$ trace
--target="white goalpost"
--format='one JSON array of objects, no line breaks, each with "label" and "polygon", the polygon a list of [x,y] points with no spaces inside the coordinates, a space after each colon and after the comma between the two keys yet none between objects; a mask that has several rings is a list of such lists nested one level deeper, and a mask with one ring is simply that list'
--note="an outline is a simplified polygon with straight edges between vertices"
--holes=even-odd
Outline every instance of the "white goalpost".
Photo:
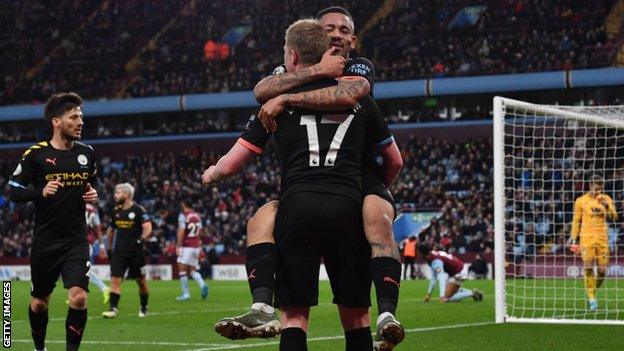
[{"label": "white goalpost", "polygon": [[[494,97],[494,174],[496,322],[607,324],[624,324],[624,222],[624,106],[564,106],[540,105],[499,97]],[[607,260],[604,282],[595,291],[596,308],[589,305],[585,280],[599,282],[597,262],[589,260],[596,247],[587,245],[588,233],[582,248],[586,261],[570,251],[570,238],[575,200],[589,191],[590,179],[593,175],[604,178],[604,194],[612,198],[619,218],[613,221],[600,206],[591,207],[591,217],[607,221],[608,231],[603,234],[591,234],[592,242],[606,243],[608,250],[607,254],[596,253],[597,261]]]}]

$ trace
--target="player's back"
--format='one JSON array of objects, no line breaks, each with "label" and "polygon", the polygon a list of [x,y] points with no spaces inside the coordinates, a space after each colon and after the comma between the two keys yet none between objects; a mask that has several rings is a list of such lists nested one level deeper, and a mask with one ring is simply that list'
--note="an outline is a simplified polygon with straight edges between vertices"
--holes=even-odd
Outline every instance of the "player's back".
[{"label": "player's back", "polygon": [[464,262],[455,256],[446,252],[433,250],[430,253],[428,257],[427,256],[427,261],[430,263],[436,260],[441,260],[444,266],[444,271],[451,276],[453,276],[459,273],[463,270],[464,266]]},{"label": "player's back", "polygon": [[181,214],[182,218],[181,218],[184,222],[184,234],[183,239],[182,246],[187,247],[201,247],[201,241],[200,234],[202,227],[201,217],[197,212],[192,211],[185,214]]},{"label": "player's back", "polygon": [[[350,197],[359,202],[361,198],[361,157],[364,144],[366,125],[366,116],[362,111],[350,110],[323,112],[304,109],[295,109],[284,111],[277,119],[278,129],[274,135],[276,141],[279,147],[282,159],[282,198],[301,191],[339,194]],[[311,90],[331,83],[321,82],[313,85],[306,86],[304,90]]]}]

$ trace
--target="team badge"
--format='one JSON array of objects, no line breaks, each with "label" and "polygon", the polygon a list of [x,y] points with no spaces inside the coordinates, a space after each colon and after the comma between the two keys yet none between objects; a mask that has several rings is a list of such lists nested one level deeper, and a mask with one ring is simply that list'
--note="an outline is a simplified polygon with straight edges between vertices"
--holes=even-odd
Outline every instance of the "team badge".
[{"label": "team badge", "polygon": [[77,159],[78,163],[81,165],[87,165],[88,161],[87,157],[85,155],[81,154],[80,154]]},{"label": "team badge", "polygon": [[128,215],[128,218],[133,219],[134,219],[136,215],[135,214],[134,212],[130,212]]},{"label": "team badge", "polygon": [[21,174],[22,170],[21,164],[20,162],[14,171],[13,176],[19,176],[17,175]]}]

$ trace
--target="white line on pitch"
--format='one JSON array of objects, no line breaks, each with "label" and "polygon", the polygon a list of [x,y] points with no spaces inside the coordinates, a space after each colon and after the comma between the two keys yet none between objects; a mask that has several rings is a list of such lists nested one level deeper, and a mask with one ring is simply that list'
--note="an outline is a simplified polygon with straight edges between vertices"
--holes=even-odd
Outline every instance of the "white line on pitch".
[{"label": "white line on pitch", "polygon": [[[211,351],[229,349],[239,349],[252,348],[270,345],[278,345],[280,341],[271,341],[267,342],[241,345],[231,344],[223,344],[216,346],[211,346],[206,348],[192,349],[187,349],[182,351]],[[413,333],[431,331],[444,330],[489,325],[496,324],[493,322],[481,322],[479,323],[458,324],[433,327],[428,327],[408,329],[405,330],[406,333]],[[332,336],[309,338],[308,341],[322,341],[344,339],[344,334],[339,336]]]},{"label": "white line on pitch", "polygon": [[[155,346],[174,346],[191,347],[195,346],[200,347],[220,347],[222,344],[212,343],[190,343],[178,342],[142,341],[96,341],[86,340],[81,342],[81,344],[108,345],[132,345]],[[58,344],[64,344],[67,342],[64,340],[46,340],[45,343]],[[23,343],[31,343],[34,342],[30,339],[13,339],[12,342]]]}]

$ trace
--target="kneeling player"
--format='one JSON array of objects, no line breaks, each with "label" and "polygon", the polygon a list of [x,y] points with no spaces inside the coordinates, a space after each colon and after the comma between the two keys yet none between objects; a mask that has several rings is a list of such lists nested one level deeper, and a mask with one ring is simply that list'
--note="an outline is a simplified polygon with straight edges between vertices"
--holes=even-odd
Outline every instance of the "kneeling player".
[{"label": "kneeling player", "polygon": [[139,287],[140,305],[139,317],[146,317],[149,292],[145,277],[145,261],[142,242],[151,235],[152,227],[149,217],[144,208],[133,202],[134,189],[130,183],[122,183],[115,187],[114,199],[118,205],[114,209],[111,224],[108,230],[109,247],[113,247],[113,238],[117,236],[111,259],[111,279],[110,310],[102,313],[103,318],[116,318],[121,290],[121,282],[128,270],[128,277],[135,279]]},{"label": "kneeling player", "polygon": [[424,302],[428,302],[437,283],[439,282],[440,302],[456,302],[468,297],[472,297],[476,301],[483,301],[483,293],[477,289],[469,290],[461,287],[462,283],[466,279],[466,275],[462,273],[464,265],[463,261],[451,254],[441,251],[431,250],[430,246],[426,244],[421,244],[418,248],[419,254],[430,264],[431,270],[431,275],[430,282],[427,293],[424,298]]}]

